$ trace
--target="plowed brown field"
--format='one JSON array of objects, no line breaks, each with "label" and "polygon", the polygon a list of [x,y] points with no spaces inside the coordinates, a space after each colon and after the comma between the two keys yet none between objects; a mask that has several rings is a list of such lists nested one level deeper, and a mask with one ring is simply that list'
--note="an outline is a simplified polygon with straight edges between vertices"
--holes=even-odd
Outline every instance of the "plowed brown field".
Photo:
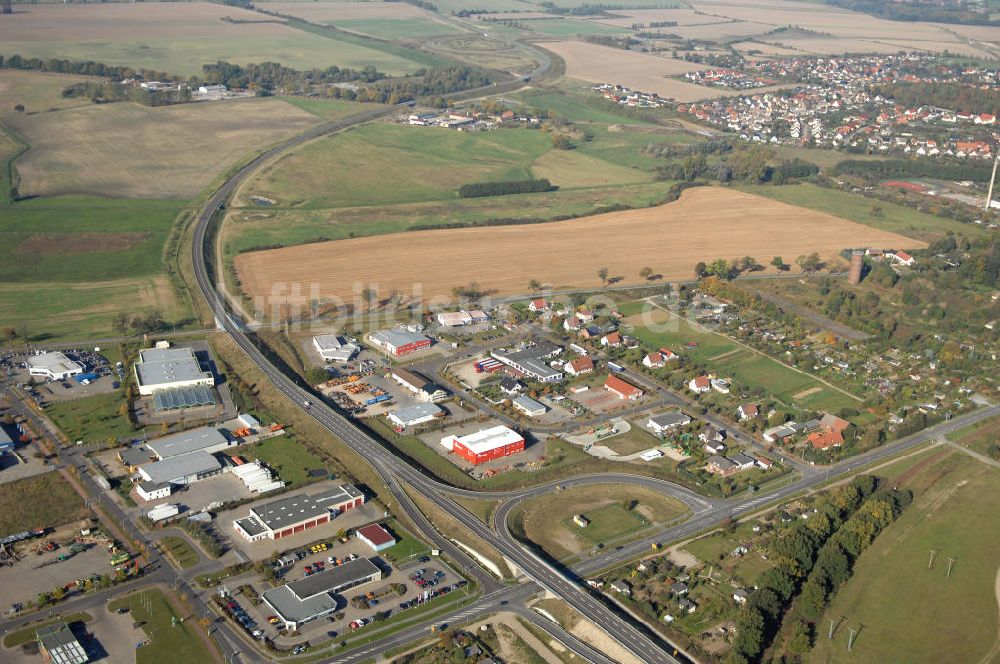
[{"label": "plowed brown field", "polygon": [[405,296],[415,293],[417,283],[424,299],[436,296],[450,296],[453,287],[475,282],[500,296],[525,293],[530,279],[552,284],[556,289],[600,287],[597,271],[604,266],[624,284],[639,283],[638,271],[646,265],[667,280],[691,279],[696,262],[752,256],[765,265],[777,254],[790,263],[800,255],[817,252],[826,259],[837,260],[837,254],[846,247],[921,248],[925,243],[830,215],[723,188],[704,187],[686,190],[678,201],[658,207],[604,214],[568,221],[529,225],[420,231],[327,242],[242,254],[235,259],[242,285],[249,296],[260,296],[262,305],[284,302],[281,289],[298,284],[301,293],[315,293],[311,286],[317,285],[319,297],[351,301],[360,289],[376,283],[379,295],[386,296],[393,288]]}]

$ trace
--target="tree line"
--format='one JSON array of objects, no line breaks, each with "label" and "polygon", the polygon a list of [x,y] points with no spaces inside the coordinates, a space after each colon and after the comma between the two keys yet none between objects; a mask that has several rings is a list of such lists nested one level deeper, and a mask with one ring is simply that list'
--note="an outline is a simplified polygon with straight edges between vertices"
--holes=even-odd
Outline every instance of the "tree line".
[{"label": "tree line", "polygon": [[[808,608],[802,615],[819,617],[829,598],[843,582],[848,579],[854,562],[884,528],[892,522],[911,500],[910,494],[896,491],[878,491],[878,479],[872,476],[859,476],[848,485],[834,489],[822,495],[814,506],[816,511],[805,521],[801,521],[784,532],[773,545],[772,553],[779,563],[764,572],[736,620],[736,637],[728,657],[729,664],[743,664],[759,661],[781,626],[783,618],[789,606],[794,602]],[[807,652],[812,643],[807,640],[803,646]]]},{"label": "tree line", "polygon": [[144,80],[169,81],[180,82],[183,78],[165,72],[141,68],[111,65],[90,61],[76,61],[54,58],[27,58],[16,54],[5,57],[0,54],[0,67],[10,69],[29,70],[82,75],[121,80],[132,78],[140,78]]},{"label": "tree line", "polygon": [[834,174],[881,178],[902,176],[907,177],[928,177],[956,181],[969,180],[979,182],[989,182],[991,175],[991,165],[987,163],[950,163],[924,159],[918,160],[892,159],[890,160],[845,160],[836,164],[833,170]]},{"label": "tree line", "polygon": [[282,88],[286,89],[311,85],[358,81],[365,83],[371,83],[386,78],[387,74],[377,71],[374,66],[367,66],[362,69],[342,68],[334,66],[323,69],[298,70],[273,62],[253,63],[242,65],[221,61],[215,63],[203,65],[201,82],[208,84],[221,84],[231,88],[244,88],[255,87],[267,91]]},{"label": "tree line", "polygon": [[1000,114],[1000,94],[994,89],[982,89],[957,83],[933,82],[916,84],[910,83],[898,83],[874,85],[869,89],[873,95],[880,95],[885,98],[893,100],[902,106],[913,108],[925,105],[931,105],[960,112],[973,114],[988,113],[995,115]]},{"label": "tree line", "polygon": [[491,182],[473,183],[465,184],[459,187],[458,194],[460,198],[470,198],[544,192],[549,191],[553,188],[551,183],[547,178],[526,180]]}]

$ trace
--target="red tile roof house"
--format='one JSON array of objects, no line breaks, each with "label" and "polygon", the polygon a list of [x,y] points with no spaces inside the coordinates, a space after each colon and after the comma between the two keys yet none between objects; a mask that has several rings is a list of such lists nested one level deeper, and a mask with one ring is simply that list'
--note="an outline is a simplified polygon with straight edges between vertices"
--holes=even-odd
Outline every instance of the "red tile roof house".
[{"label": "red tile roof house", "polygon": [[751,419],[757,416],[759,412],[758,404],[751,403],[741,405],[737,410],[737,413],[741,421]]},{"label": "red tile roof house", "polygon": [[529,305],[529,310],[536,312],[546,311],[550,308],[546,300],[542,298],[539,298],[532,301]]},{"label": "red tile roof house", "polygon": [[623,342],[621,334],[618,332],[613,332],[604,336],[600,339],[600,343],[602,346],[613,347],[617,347],[621,346]]},{"label": "red tile roof house", "polygon": [[639,388],[615,376],[609,376],[604,384],[604,388],[614,394],[620,399],[635,400],[643,396],[644,392]]},{"label": "red tile roof house", "polygon": [[711,387],[710,379],[706,376],[698,376],[691,380],[688,385],[690,391],[697,393],[706,393],[710,391]]},{"label": "red tile roof house", "polygon": [[594,363],[591,357],[580,357],[565,364],[564,369],[566,372],[572,375],[579,375],[591,372],[594,370]]},{"label": "red tile roof house", "polygon": [[814,449],[821,450],[826,450],[835,447],[840,447],[844,441],[842,434],[838,431],[830,430],[818,431],[809,434],[808,440]]},{"label": "red tile roof house", "polygon": [[658,351],[663,357],[665,361],[671,361],[679,359],[679,356],[669,349],[662,346]]},{"label": "red tile roof house", "polygon": [[582,321],[576,316],[572,316],[566,318],[563,323],[563,326],[566,331],[575,331],[580,329],[582,325]]},{"label": "red tile roof house", "polygon": [[665,366],[665,359],[661,353],[655,352],[646,355],[643,360],[643,365],[650,368],[661,368]]}]

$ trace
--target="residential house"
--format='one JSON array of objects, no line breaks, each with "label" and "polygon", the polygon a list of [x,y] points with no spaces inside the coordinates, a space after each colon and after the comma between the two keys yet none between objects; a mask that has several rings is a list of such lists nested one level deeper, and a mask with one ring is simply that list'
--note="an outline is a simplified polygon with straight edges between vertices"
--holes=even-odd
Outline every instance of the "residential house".
[{"label": "residential house", "polygon": [[612,348],[620,347],[623,343],[622,335],[616,331],[603,336],[600,340],[600,345]]},{"label": "residential house", "polygon": [[646,355],[642,361],[643,365],[649,368],[661,368],[665,366],[666,361],[662,354],[657,352]]},{"label": "residential house", "polygon": [[681,412],[670,412],[658,416],[652,417],[647,421],[646,426],[657,434],[660,434],[671,429],[689,424],[692,420],[689,416]]},{"label": "residential house", "polygon": [[745,421],[757,417],[759,413],[759,405],[755,403],[747,403],[738,407],[737,414],[741,421]]},{"label": "residential house", "polygon": [[726,439],[726,432],[712,425],[708,425],[700,431],[698,435],[699,439],[702,443],[720,443]]},{"label": "residential house", "polygon": [[671,585],[668,589],[669,593],[675,596],[682,597],[687,595],[689,591],[689,586],[685,582],[681,581],[677,581]]},{"label": "residential house", "polygon": [[505,376],[500,379],[499,386],[500,390],[503,394],[512,395],[518,393],[524,389],[522,384],[515,378],[509,376]]},{"label": "residential house", "polygon": [[697,376],[690,381],[688,385],[689,390],[696,393],[706,393],[710,391],[711,387],[711,380],[706,376]]},{"label": "residential house", "polygon": [[594,321],[595,317],[594,313],[591,310],[583,309],[576,312],[575,317],[582,323],[588,323]]},{"label": "residential house", "polygon": [[592,358],[586,356],[577,358],[568,362],[564,366],[565,372],[571,375],[577,376],[594,371],[594,363]]},{"label": "residential house", "polygon": [[530,311],[537,312],[543,312],[549,310],[549,305],[544,298],[538,298],[531,301],[528,307]]},{"label": "residential house", "polygon": [[617,580],[612,582],[610,586],[614,592],[628,596],[630,596],[632,592],[631,584],[627,581],[623,580]]},{"label": "residential house", "polygon": [[731,387],[731,382],[726,379],[711,379],[710,384],[712,389],[720,393],[725,394],[729,394]]}]

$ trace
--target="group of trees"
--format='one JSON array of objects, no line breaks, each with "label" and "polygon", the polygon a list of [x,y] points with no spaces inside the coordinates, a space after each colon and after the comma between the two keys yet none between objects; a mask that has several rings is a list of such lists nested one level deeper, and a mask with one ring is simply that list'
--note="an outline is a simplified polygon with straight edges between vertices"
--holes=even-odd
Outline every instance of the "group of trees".
[{"label": "group of trees", "polygon": [[[432,103],[440,107],[446,106],[443,96],[452,93],[487,86],[494,82],[486,71],[476,67],[461,65],[448,65],[419,71],[413,77],[381,81],[361,88],[356,92],[358,101],[365,101],[394,104],[421,98],[431,98]],[[345,98],[350,93],[345,90]]]},{"label": "group of trees", "polygon": [[745,272],[753,272],[765,269],[756,259],[750,256],[745,256],[740,259],[735,259],[730,261],[720,258],[707,264],[703,261],[696,264],[694,271],[697,278],[715,277],[724,280],[730,280]]},{"label": "group of trees", "polygon": [[956,162],[950,163],[927,159],[915,160],[891,159],[893,160],[845,160],[838,163],[832,173],[879,179],[894,177],[929,177],[950,180],[968,180],[980,182],[988,182],[991,176],[991,164]]},{"label": "group of trees", "polygon": [[128,336],[129,331],[139,335],[153,333],[162,331],[167,328],[167,324],[158,311],[153,310],[148,312],[131,316],[122,312],[115,314],[112,319],[112,328],[122,336]]},{"label": "group of trees", "polygon": [[547,178],[537,179],[510,181],[472,183],[461,185],[457,191],[460,198],[470,198],[544,192],[552,189],[552,184]]},{"label": "group of trees", "polygon": [[920,84],[904,83],[896,83],[875,85],[871,86],[871,94],[894,100],[897,104],[910,108],[915,108],[926,105],[931,105],[959,112],[975,114],[988,113],[995,115],[1000,114],[1000,99],[994,89],[982,89],[958,83],[936,82],[921,82]]},{"label": "group of trees", "polygon": [[5,57],[0,55],[0,67],[12,69],[30,70],[91,76],[120,80],[131,78],[140,78],[144,80],[171,81],[181,81],[182,78],[165,72],[132,67],[111,65],[90,61],[76,61],[53,58],[26,58],[16,54]]},{"label": "group of trees", "polygon": [[[819,498],[809,519],[796,524],[782,534],[770,549],[778,563],[762,574],[753,593],[736,619],[736,636],[728,660],[732,664],[742,664],[758,660],[777,632],[787,608],[815,577],[816,585],[834,579],[847,580],[840,566],[844,563],[825,545],[835,539],[844,548],[849,539],[853,550],[861,550],[870,543],[881,528],[873,530],[869,527],[869,519],[876,514],[879,525],[885,521],[884,501],[889,500],[891,505],[905,503],[902,497],[887,499],[888,494],[876,494],[878,480],[871,476],[859,476],[849,484],[829,491]],[[853,517],[864,507],[864,517],[856,522]],[[866,504],[873,501],[877,503],[869,509]],[[894,519],[896,512],[889,508]],[[824,604],[828,595],[823,595]],[[849,563],[846,572],[849,577]]]},{"label": "group of trees", "polygon": [[347,82],[372,83],[386,78],[386,74],[380,72],[373,66],[367,66],[362,69],[341,68],[334,66],[323,69],[298,70],[273,62],[252,63],[241,65],[219,60],[217,63],[203,65],[202,70],[201,82],[208,84],[221,84],[231,88],[255,88],[265,91],[280,89],[296,89],[311,85]]}]

